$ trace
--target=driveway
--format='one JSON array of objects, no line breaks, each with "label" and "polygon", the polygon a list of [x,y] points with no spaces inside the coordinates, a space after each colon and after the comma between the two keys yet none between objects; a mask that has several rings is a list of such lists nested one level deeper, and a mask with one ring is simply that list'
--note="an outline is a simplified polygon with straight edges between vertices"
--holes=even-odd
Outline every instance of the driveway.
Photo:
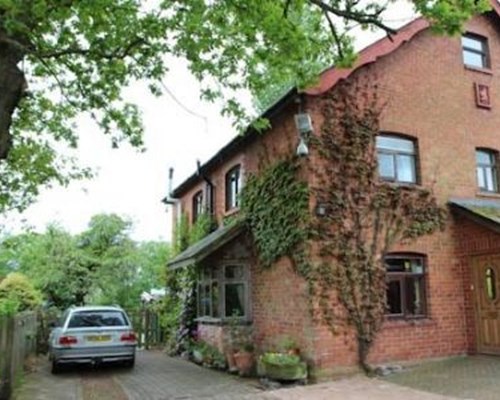
[{"label": "driveway", "polygon": [[425,363],[412,368],[409,368],[400,373],[388,376],[386,379],[388,382],[395,383],[416,389],[440,394],[444,394],[462,399],[487,400],[496,400],[500,399],[500,357],[490,356],[471,356],[467,357],[457,357],[444,360]]},{"label": "driveway", "polygon": [[183,360],[169,357],[160,352],[138,352],[136,366],[133,370],[112,366],[94,369],[81,367],[70,369],[56,376],[51,375],[48,362],[44,361],[36,372],[26,375],[23,385],[16,393],[15,400],[182,400],[198,399],[211,400],[297,400],[301,399],[320,400],[447,400],[452,398],[423,392],[377,379],[370,379],[360,376],[321,384],[296,387],[271,391],[261,391],[256,380],[244,379],[221,372],[199,367]]}]

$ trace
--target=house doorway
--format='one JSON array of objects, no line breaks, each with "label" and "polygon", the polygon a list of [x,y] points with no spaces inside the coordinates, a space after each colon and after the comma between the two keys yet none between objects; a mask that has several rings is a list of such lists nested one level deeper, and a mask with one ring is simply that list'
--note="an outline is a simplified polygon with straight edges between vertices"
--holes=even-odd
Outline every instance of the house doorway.
[{"label": "house doorway", "polygon": [[474,277],[475,295],[476,322],[477,336],[477,349],[478,353],[494,354],[500,355],[500,259],[500,255],[490,255],[472,258],[472,264]]}]

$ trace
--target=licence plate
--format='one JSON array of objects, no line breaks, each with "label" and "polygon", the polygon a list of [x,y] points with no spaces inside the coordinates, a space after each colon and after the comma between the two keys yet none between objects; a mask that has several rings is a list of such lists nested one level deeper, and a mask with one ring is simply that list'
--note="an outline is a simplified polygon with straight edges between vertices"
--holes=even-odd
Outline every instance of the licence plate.
[{"label": "licence plate", "polygon": [[91,336],[86,336],[86,340],[90,342],[104,342],[112,340],[110,335],[93,335]]}]

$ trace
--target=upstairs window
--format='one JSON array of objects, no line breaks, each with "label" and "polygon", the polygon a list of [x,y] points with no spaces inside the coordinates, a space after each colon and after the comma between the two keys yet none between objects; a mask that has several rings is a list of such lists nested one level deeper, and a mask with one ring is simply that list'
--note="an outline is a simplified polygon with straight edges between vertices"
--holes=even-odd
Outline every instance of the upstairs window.
[{"label": "upstairs window", "polygon": [[466,34],[462,36],[462,49],[464,64],[467,66],[478,68],[490,68],[489,54],[488,47],[487,39],[483,37],[476,35],[470,34]]},{"label": "upstairs window", "polygon": [[484,149],[477,149],[476,152],[476,170],[478,186],[481,191],[497,193],[498,191],[497,163],[497,153],[493,151]]},{"label": "upstairs window", "polygon": [[225,180],[225,191],[226,195],[225,197],[226,211],[228,211],[238,207],[239,205],[239,195],[241,183],[240,182],[240,167],[241,166],[237,165],[230,170],[226,175]]},{"label": "upstairs window", "polygon": [[416,147],[413,140],[395,136],[383,135],[379,135],[376,139],[376,143],[378,162],[378,168],[380,177],[384,180],[401,183],[417,183],[416,166]]},{"label": "upstairs window", "polygon": [[195,224],[198,218],[203,212],[203,193],[200,189],[193,197],[192,202],[192,223]]},{"label": "upstairs window", "polygon": [[386,314],[390,316],[407,318],[425,316],[426,312],[424,257],[416,255],[396,254],[398,255],[389,255],[384,258],[386,269],[387,290],[386,309]]}]

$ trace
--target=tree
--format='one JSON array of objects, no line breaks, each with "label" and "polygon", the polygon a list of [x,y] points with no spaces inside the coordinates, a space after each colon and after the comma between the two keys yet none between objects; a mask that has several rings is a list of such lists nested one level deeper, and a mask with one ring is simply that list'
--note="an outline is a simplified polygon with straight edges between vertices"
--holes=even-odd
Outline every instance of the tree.
[{"label": "tree", "polygon": [[386,271],[383,256],[397,243],[414,239],[434,232],[444,226],[446,213],[445,209],[440,207],[429,188],[394,185],[380,180],[378,173],[375,139],[380,131],[379,119],[382,108],[375,81],[369,82],[359,79],[340,83],[323,99],[322,110],[325,119],[314,146],[322,161],[321,167],[316,167],[316,184],[313,189],[318,201],[326,211],[316,219],[314,228],[322,262],[314,266],[309,276],[314,292],[318,295],[319,311],[322,318],[334,332],[340,327],[353,329],[357,342],[359,363],[366,371],[370,371],[367,358],[371,347],[381,327],[386,309]]},{"label": "tree", "polygon": [[[364,28],[378,28],[392,35],[393,30],[382,21],[382,13],[389,2],[338,0],[275,0],[251,1],[161,0],[144,3],[138,0],[0,0],[0,185],[0,212],[11,206],[22,210],[37,194],[40,186],[88,176],[88,171],[78,169],[72,161],[58,155],[54,142],[62,141],[75,148],[79,142],[73,122],[76,115],[83,112],[91,115],[116,147],[122,139],[127,139],[135,146],[142,147],[142,129],[138,107],[124,100],[123,89],[136,80],[146,80],[153,94],[158,95],[163,92],[162,79],[169,69],[165,54],[187,58],[192,73],[205,85],[202,94],[205,99],[214,100],[222,95],[227,96],[223,112],[232,114],[243,128],[249,123],[232,91],[244,88],[257,96],[264,94],[271,83],[282,82],[300,87],[310,83],[325,66],[334,62],[338,65],[352,62],[354,57],[352,40],[347,33],[352,23],[359,24]],[[483,11],[489,4],[488,0],[413,0],[415,8],[435,23],[439,30],[454,34],[472,13]]]},{"label": "tree", "polygon": [[7,238],[2,242],[0,249],[0,257],[7,260],[12,268],[21,272],[29,277],[37,289],[41,291],[49,304],[61,308],[65,308],[73,304],[82,304],[83,300],[91,288],[91,277],[87,268],[83,261],[83,252],[78,248],[76,238],[56,225],[50,225],[43,234],[31,232]]},{"label": "tree", "polygon": [[114,214],[101,214],[93,217],[89,224],[89,228],[80,234],[72,235],[56,225],[49,225],[44,233],[28,232],[20,235],[7,237],[0,243],[0,261],[8,271],[18,271],[27,275],[49,304],[61,309],[74,305],[80,305],[88,303],[115,303],[127,307],[134,307],[139,304],[141,291],[165,286],[164,270],[169,251],[168,244],[159,242],[135,243],[129,237],[130,221]]}]

